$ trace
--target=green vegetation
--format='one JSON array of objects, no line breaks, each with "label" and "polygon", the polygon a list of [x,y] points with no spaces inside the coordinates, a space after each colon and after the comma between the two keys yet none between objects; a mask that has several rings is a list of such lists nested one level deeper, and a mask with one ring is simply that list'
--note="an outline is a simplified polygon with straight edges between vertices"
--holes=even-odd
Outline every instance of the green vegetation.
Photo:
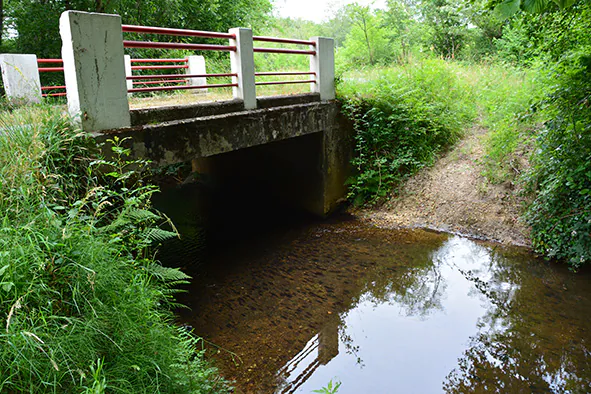
[{"label": "green vegetation", "polygon": [[[591,82],[591,4],[587,1],[494,1],[490,2],[447,0],[404,1],[390,0],[384,10],[352,4],[335,11],[331,19],[315,27],[315,33],[336,37],[340,99],[356,130],[356,173],[351,180],[351,197],[355,203],[376,202],[396,188],[404,178],[433,161],[438,153],[455,142],[467,126],[477,124],[489,130],[485,140],[484,175],[493,183],[509,182],[521,184],[528,194],[529,205],[524,208],[524,217],[532,227],[532,242],[538,252],[567,261],[574,269],[591,261],[591,159],[591,111],[590,106]],[[298,21],[282,20],[279,25],[298,25]],[[314,32],[314,26],[306,25],[306,32]]]},{"label": "green vegetation", "polygon": [[176,285],[189,279],[183,272],[161,266],[154,258],[152,245],[176,234],[161,228],[168,222],[150,207],[150,197],[158,189],[143,182],[136,170],[146,163],[126,161],[127,152],[114,140],[112,161],[97,158],[93,153],[91,139],[71,128],[67,119],[47,107],[10,112],[0,115],[0,319],[3,323],[0,335],[0,392],[83,392],[92,393],[115,392],[140,393],[149,392],[210,393],[228,392],[226,384],[205,361],[197,339],[183,329],[174,325],[171,310]]},{"label": "green vegetation", "polygon": [[470,103],[474,100],[471,86],[461,75],[459,66],[440,60],[427,60],[422,62],[388,69],[377,69],[370,72],[347,74],[340,86],[339,92],[345,112],[354,123],[357,155],[353,162],[357,171],[351,181],[350,190],[355,203],[373,202],[391,193],[393,187],[419,169],[433,162],[439,152],[455,142],[461,135],[463,130],[477,114],[475,107]]}]

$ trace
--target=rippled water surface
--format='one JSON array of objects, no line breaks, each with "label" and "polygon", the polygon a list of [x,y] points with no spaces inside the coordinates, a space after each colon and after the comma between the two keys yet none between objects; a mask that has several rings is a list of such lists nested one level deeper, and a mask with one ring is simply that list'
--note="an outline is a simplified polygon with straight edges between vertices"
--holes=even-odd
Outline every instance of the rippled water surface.
[{"label": "rippled water surface", "polygon": [[235,381],[238,393],[309,393],[326,385],[330,380],[342,382],[339,393],[366,393],[565,392],[582,393],[591,391],[591,276],[585,273],[573,274],[563,268],[540,260],[520,249],[508,249],[455,236],[422,231],[396,231],[371,228],[351,218],[341,219],[275,233],[216,254],[200,267],[189,293],[180,300],[192,308],[181,312],[180,318],[213,345],[209,345],[223,374]]}]

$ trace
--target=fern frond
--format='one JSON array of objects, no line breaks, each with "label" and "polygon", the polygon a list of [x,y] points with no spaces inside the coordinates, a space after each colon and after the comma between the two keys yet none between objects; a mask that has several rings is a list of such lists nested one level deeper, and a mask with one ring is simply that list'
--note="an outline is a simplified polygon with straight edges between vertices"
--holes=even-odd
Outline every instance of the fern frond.
[{"label": "fern frond", "polygon": [[179,236],[178,233],[165,230],[158,228],[151,228],[146,230],[145,235],[146,239],[153,242],[163,242],[168,240]]}]

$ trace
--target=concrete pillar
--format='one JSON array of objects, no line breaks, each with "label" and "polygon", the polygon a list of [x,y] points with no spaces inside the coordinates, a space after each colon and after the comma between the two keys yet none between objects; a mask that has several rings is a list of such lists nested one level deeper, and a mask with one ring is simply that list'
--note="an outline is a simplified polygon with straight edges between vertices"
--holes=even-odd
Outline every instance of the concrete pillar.
[{"label": "concrete pillar", "polygon": [[234,28],[229,30],[229,33],[234,34],[236,38],[230,40],[230,44],[238,49],[234,52],[230,52],[231,67],[232,73],[236,73],[239,77],[233,77],[233,83],[237,83],[238,87],[233,87],[233,93],[234,97],[243,100],[245,109],[254,109],[257,107],[256,96],[255,73],[254,63],[253,40],[252,30],[245,28]]},{"label": "concrete pillar", "polygon": [[125,74],[124,53],[120,16],[76,11],[65,11],[60,18],[60,32],[62,40],[62,52],[69,113],[81,126],[86,131],[97,131],[131,126]]},{"label": "concrete pillar", "polygon": [[[206,69],[205,60],[203,56],[193,55],[195,56],[188,56],[188,63],[187,74],[191,75],[206,74]],[[207,80],[206,77],[200,77],[196,78],[189,78],[189,86],[203,86],[207,84]],[[197,94],[206,94],[208,89],[204,88],[205,89],[194,89],[193,92]]]},{"label": "concrete pillar", "polygon": [[320,93],[321,100],[331,100],[335,99],[335,72],[334,49],[334,40],[330,38],[318,37],[313,37],[310,39],[316,43],[316,55],[310,57],[310,71],[316,72],[316,83],[311,83],[311,91],[313,92]]},{"label": "concrete pillar", "polygon": [[7,97],[11,103],[19,105],[22,104],[39,103],[41,100],[41,88],[36,55],[10,54],[0,54],[0,62],[3,84]]},{"label": "concrete pillar", "polygon": [[[132,72],[131,59],[130,55],[124,55],[125,75],[126,77],[130,77],[133,75]],[[133,87],[133,80],[127,80],[126,78],[126,86],[128,90],[132,89]]]}]

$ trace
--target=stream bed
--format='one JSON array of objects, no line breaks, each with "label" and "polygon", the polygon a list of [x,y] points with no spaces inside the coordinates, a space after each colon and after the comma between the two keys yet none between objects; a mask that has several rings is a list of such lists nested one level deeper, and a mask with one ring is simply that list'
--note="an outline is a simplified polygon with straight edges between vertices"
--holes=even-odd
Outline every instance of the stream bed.
[{"label": "stream bed", "polygon": [[226,378],[235,381],[236,393],[308,393],[326,386],[330,381],[342,383],[337,393],[467,393],[591,392],[591,275],[584,273],[573,274],[564,267],[537,258],[524,249],[503,247],[494,243],[477,242],[458,236],[419,230],[390,230],[371,227],[351,216],[341,215],[328,221],[307,223],[290,228],[281,228],[219,250],[195,269],[193,282],[180,301],[191,308],[178,311],[179,320],[204,338],[207,349]]}]

